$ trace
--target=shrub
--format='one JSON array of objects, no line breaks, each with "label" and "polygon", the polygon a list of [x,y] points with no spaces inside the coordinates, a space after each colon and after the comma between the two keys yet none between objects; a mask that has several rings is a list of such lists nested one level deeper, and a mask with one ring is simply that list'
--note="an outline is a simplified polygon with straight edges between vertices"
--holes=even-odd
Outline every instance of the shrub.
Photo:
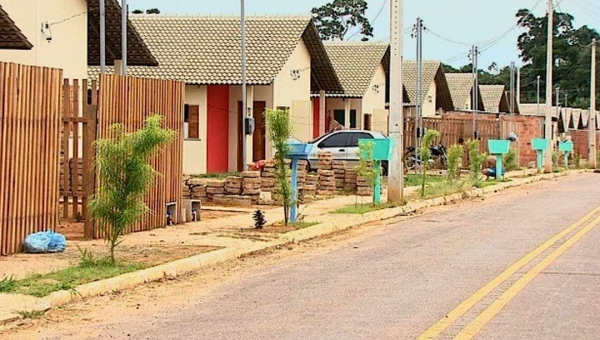
[{"label": "shrub", "polygon": [[430,148],[433,143],[440,135],[439,131],[433,130],[428,130],[424,136],[421,142],[420,154],[423,166],[422,169],[422,179],[421,184],[422,196],[426,195],[425,194],[425,187],[427,175],[427,170],[429,169],[431,154]]},{"label": "shrub", "polygon": [[504,156],[504,166],[506,171],[512,171],[517,169],[518,168],[517,161],[517,155],[515,150],[511,148],[508,153]]},{"label": "shrub", "polygon": [[292,199],[292,190],[290,182],[288,180],[288,175],[290,171],[289,167],[285,162],[286,157],[290,150],[288,142],[291,136],[292,130],[291,120],[289,112],[285,110],[267,110],[265,114],[267,123],[269,127],[269,139],[273,144],[275,151],[274,159],[276,168],[275,176],[276,186],[275,192],[282,197],[284,212],[284,223],[286,227],[289,223],[290,211],[292,204],[296,204]]},{"label": "shrub", "polygon": [[98,225],[104,232],[105,239],[109,245],[110,253],[110,259],[114,264],[115,260],[114,250],[119,243],[120,235],[129,227],[142,218],[149,210],[144,201],[144,197],[154,179],[155,171],[148,162],[149,157],[157,153],[160,148],[168,144],[175,136],[175,131],[161,129],[162,118],[160,115],[154,115],[146,119],[143,129],[127,134],[121,124],[116,124],[111,127],[111,137],[96,141],[95,146],[97,153],[95,164],[100,184],[98,191],[89,204],[92,215]]},{"label": "shrub", "polygon": [[360,176],[364,178],[369,186],[372,190],[373,194],[373,204],[375,204],[374,195],[375,197],[375,189],[378,173],[373,164],[373,154],[374,142],[368,141],[369,142],[359,143],[359,165],[355,167],[358,176]]},{"label": "shrub", "polygon": [[477,140],[472,140],[468,142],[469,156],[471,176],[472,181],[476,184],[480,182],[480,171],[481,173],[483,162],[487,159],[487,154],[480,152],[480,142]]},{"label": "shrub", "polygon": [[462,162],[462,158],[464,153],[464,149],[462,145],[454,145],[449,148],[448,153],[448,177],[449,181],[453,181],[459,178],[460,172],[460,167]]}]

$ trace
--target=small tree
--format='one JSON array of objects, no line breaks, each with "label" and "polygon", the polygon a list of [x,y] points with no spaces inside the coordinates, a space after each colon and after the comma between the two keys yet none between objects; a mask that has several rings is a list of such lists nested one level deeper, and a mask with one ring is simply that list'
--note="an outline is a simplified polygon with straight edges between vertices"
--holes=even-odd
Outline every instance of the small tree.
[{"label": "small tree", "polygon": [[431,152],[430,148],[437,137],[441,136],[439,132],[435,130],[428,130],[423,137],[420,150],[420,156],[423,164],[422,169],[422,174],[421,193],[424,198],[425,194],[425,188],[427,172],[429,168],[430,163],[429,161],[431,157]]},{"label": "small tree", "polygon": [[373,165],[373,156],[374,142],[368,141],[369,142],[359,143],[359,165],[355,167],[357,175],[363,177],[369,186],[372,190],[373,194],[373,204],[375,204],[375,188],[377,176],[378,174],[376,170]]},{"label": "small tree", "polygon": [[286,157],[290,150],[288,142],[291,136],[292,128],[290,115],[287,110],[267,110],[265,114],[267,123],[269,127],[269,138],[273,145],[275,150],[275,154],[274,158],[276,167],[275,177],[276,185],[276,191],[282,198],[284,210],[284,222],[286,226],[289,224],[289,214],[292,204],[294,204],[292,197],[292,189],[288,177],[290,170],[285,161]]},{"label": "small tree", "polygon": [[479,140],[471,140],[468,142],[469,154],[470,168],[471,174],[470,174],[472,181],[473,179],[474,184],[478,184],[480,181],[480,173],[482,170],[482,166],[487,157],[487,153],[480,153],[480,144]]},{"label": "small tree", "polygon": [[144,127],[136,132],[126,133],[121,124],[116,124],[111,127],[111,137],[96,141],[95,146],[97,153],[95,163],[100,185],[98,191],[89,204],[91,213],[99,227],[104,231],[104,237],[109,246],[111,263],[115,262],[115,249],[120,243],[119,239],[123,231],[139,220],[149,209],[143,199],[154,179],[155,171],[148,163],[148,159],[169,143],[175,136],[176,132],[161,128],[162,116],[156,114],[146,119]]},{"label": "small tree", "polygon": [[449,148],[448,153],[448,179],[451,183],[459,178],[460,168],[462,162],[462,158],[464,153],[464,149],[462,145],[454,145]]},{"label": "small tree", "polygon": [[517,155],[515,150],[511,148],[508,153],[504,156],[504,164],[506,171],[511,171],[516,170],[518,166],[517,163]]}]

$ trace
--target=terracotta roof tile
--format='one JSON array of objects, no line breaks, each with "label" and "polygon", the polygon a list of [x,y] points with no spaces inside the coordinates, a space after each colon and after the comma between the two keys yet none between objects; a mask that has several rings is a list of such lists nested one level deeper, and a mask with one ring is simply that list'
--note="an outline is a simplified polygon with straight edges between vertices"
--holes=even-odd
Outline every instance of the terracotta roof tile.
[{"label": "terracotta roof tile", "polygon": [[[484,108],[486,112],[495,113],[499,113],[501,112],[506,113],[510,113],[510,107],[506,93],[504,85],[480,85],[480,90],[482,99],[484,104]],[[518,106],[514,110],[518,112]]]},{"label": "terracotta roof tile", "polygon": [[7,12],[0,6],[0,49],[7,49],[28,50],[32,49],[33,45],[29,42],[25,36],[16,25],[14,21],[10,18]]},{"label": "terracotta roof tile", "polygon": [[[241,84],[241,41],[239,17],[142,15],[133,15],[131,21],[159,63],[159,67],[128,67],[128,74],[136,76],[181,80],[189,84]],[[267,17],[247,17],[247,42],[248,84],[262,85],[271,84],[302,39],[305,43],[311,55],[311,71],[325,90],[341,92],[341,86],[327,55],[310,16],[294,17],[271,16]],[[91,68],[90,78],[97,78],[98,68]]]},{"label": "terracotta roof tile", "polygon": [[344,90],[343,97],[363,97],[368,90],[368,88],[378,67],[383,61],[385,55],[389,48],[389,44],[385,43],[370,43],[326,42],[325,47]]}]

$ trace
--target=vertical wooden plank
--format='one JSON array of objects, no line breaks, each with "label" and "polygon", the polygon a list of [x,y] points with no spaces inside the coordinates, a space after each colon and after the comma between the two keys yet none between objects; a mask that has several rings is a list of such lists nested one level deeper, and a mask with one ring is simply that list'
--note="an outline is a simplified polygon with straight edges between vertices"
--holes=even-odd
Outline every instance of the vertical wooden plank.
[{"label": "vertical wooden plank", "polygon": [[62,129],[63,147],[62,149],[63,157],[63,218],[69,218],[68,210],[69,200],[69,195],[67,194],[69,190],[69,149],[70,127],[68,119],[70,116],[70,88],[68,79],[64,79],[62,91],[62,99],[63,103],[62,108],[63,125]]},{"label": "vertical wooden plank", "polygon": [[[72,125],[73,137],[71,146],[73,151],[71,177],[71,182],[73,194],[72,195],[72,216],[75,217],[80,213],[79,208],[79,198],[78,194],[80,186],[79,155],[79,123],[75,122]],[[71,117],[75,118],[79,117],[79,98],[80,88],[78,79],[74,79],[71,92],[73,96],[72,100]]]},{"label": "vertical wooden plank", "polygon": [[7,146],[8,128],[7,105],[9,98],[6,97],[5,91],[7,90],[8,76],[7,69],[8,65],[6,63],[0,62],[0,180],[0,255],[5,255],[3,246],[6,241],[5,230],[7,221],[6,200],[5,195],[8,190],[6,180],[8,174],[6,170],[7,166]]}]

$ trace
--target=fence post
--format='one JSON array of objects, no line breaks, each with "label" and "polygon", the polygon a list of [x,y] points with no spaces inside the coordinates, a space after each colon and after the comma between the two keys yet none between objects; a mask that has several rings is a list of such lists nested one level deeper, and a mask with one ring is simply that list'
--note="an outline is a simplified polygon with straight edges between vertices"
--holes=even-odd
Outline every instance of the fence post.
[{"label": "fence post", "polygon": [[84,224],[84,237],[87,239],[93,239],[95,234],[94,222],[88,207],[89,203],[96,191],[96,174],[94,165],[95,157],[95,149],[94,142],[96,141],[97,121],[97,107],[94,105],[87,105],[87,110],[84,111],[83,136],[83,182],[84,198],[83,207],[85,223]]}]

